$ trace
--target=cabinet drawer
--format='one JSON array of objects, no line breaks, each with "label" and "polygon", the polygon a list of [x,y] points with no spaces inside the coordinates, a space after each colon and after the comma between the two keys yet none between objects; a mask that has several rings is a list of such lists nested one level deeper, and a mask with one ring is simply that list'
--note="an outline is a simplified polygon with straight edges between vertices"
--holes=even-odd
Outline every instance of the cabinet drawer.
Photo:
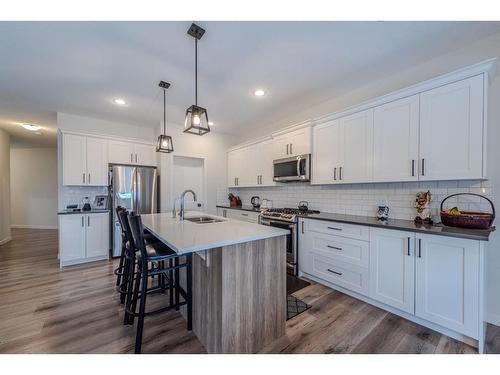
[{"label": "cabinet drawer", "polygon": [[365,241],[369,241],[369,228],[365,226],[355,225],[331,221],[313,220],[309,219],[304,221],[305,226],[304,230],[309,232],[309,231],[322,233]]},{"label": "cabinet drawer", "polygon": [[226,215],[225,217],[233,219],[251,222],[258,223],[259,215],[259,213],[255,212],[241,210],[233,209],[225,209],[222,211],[227,210]]},{"label": "cabinet drawer", "polygon": [[333,235],[311,232],[306,236],[310,237],[305,245],[309,247],[308,251],[313,251],[333,260],[346,262],[361,267],[369,267],[369,242]]},{"label": "cabinet drawer", "polygon": [[309,252],[308,266],[305,268],[310,274],[326,281],[367,296],[369,292],[368,282],[369,280],[369,270],[366,268],[358,267],[348,263],[333,260],[314,251]]}]

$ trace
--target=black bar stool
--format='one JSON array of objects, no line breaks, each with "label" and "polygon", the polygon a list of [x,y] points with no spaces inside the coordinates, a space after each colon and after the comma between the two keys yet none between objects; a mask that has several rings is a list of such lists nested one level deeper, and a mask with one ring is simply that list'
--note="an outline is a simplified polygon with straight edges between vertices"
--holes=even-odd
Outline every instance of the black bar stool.
[{"label": "black bar stool", "polygon": [[[135,264],[135,259],[132,257],[126,258],[127,248],[130,242],[125,229],[124,220],[127,221],[127,211],[124,207],[118,206],[116,209],[117,216],[121,229],[121,249],[119,265],[115,268],[114,273],[117,277],[116,284],[118,291],[120,294],[120,303],[124,304],[125,302],[129,280],[128,275],[129,275],[130,267],[127,261],[133,261]],[[158,239],[149,233],[145,233],[144,237],[147,244],[159,243]]]},{"label": "black bar stool", "polygon": [[[141,353],[144,320],[145,316],[174,309],[179,310],[180,306],[187,305],[187,329],[192,331],[192,254],[184,255],[185,261],[179,262],[180,256],[167,246],[159,243],[146,244],[144,237],[144,229],[140,215],[136,215],[132,212],[128,216],[128,226],[125,224],[126,232],[130,231],[131,238],[128,256],[133,256],[137,259],[135,273],[132,266],[135,262],[128,262],[130,269],[127,277],[132,281],[127,289],[127,294],[125,310],[125,324],[133,324],[134,317],[138,317],[135,349],[135,353]],[[146,300],[148,294],[159,291],[165,291],[167,279],[169,290],[169,305],[146,313]],[[186,290],[179,285],[179,272],[181,268],[186,268]],[[159,286],[148,288],[148,278],[159,275]],[[139,312],[135,311],[139,301]],[[182,295],[183,301],[178,297]],[[133,289],[129,286],[133,285]]]}]

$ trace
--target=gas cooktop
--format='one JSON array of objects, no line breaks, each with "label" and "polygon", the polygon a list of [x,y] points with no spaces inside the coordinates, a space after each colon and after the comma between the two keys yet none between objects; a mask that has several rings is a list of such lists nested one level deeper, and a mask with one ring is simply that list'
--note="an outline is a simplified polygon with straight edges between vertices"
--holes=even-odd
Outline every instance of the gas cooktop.
[{"label": "gas cooktop", "polygon": [[280,220],[291,221],[295,221],[298,216],[306,216],[312,214],[319,214],[321,211],[314,210],[310,210],[302,211],[296,208],[273,208],[260,212],[263,217],[276,219]]}]

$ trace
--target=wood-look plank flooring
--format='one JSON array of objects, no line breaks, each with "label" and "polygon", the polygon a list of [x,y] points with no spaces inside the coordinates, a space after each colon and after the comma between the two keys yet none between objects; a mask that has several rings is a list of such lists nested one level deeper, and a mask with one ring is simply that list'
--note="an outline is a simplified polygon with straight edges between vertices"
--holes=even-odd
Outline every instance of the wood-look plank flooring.
[{"label": "wood-look plank flooring", "polygon": [[[0,247],[0,353],[132,353],[135,334],[134,327],[122,326],[123,310],[115,290],[113,270],[117,261],[96,263],[60,270],[57,258],[57,230],[42,230],[14,229],[12,241]],[[310,309],[287,322],[286,335],[264,348],[263,353],[477,353],[476,349],[460,342],[319,284],[313,284],[294,293],[296,297],[311,305]],[[205,349],[193,333],[187,331],[185,322],[180,313],[174,311],[146,318],[144,336],[143,353],[206,353]],[[499,352],[500,331],[489,329],[488,335],[489,352]],[[160,303],[164,296],[158,295],[150,303]]]}]

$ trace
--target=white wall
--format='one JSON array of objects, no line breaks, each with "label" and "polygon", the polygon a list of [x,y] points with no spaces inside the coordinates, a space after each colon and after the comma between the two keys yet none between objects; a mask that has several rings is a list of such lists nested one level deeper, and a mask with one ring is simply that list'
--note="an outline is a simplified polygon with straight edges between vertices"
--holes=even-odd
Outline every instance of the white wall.
[{"label": "white wall", "polygon": [[24,228],[53,229],[57,228],[57,150],[54,148],[17,148],[13,147],[10,151],[11,167],[10,166],[11,200],[11,227]]},{"label": "white wall", "polygon": [[[334,112],[338,111],[376,97],[469,65],[494,57],[500,57],[500,34],[496,34],[478,42],[465,46],[461,49],[432,59],[423,64],[409,67],[406,71],[397,72],[393,75],[382,77],[340,97],[333,97],[329,100],[302,111],[295,111],[291,108],[288,117],[250,130],[239,139],[243,142],[261,136],[266,135],[275,130],[309,119],[313,119]],[[465,191],[478,189],[482,192],[481,186],[486,187],[486,194],[491,197],[497,208],[500,208],[500,169],[497,164],[500,159],[500,107],[500,76],[489,86],[487,143],[488,153],[488,170],[489,180],[482,185],[477,182],[461,182],[455,187],[448,187],[451,191]],[[500,301],[498,297],[500,286],[500,235],[498,231],[492,233],[488,244],[487,261],[487,279],[486,283],[487,293],[487,309],[488,321],[500,326]],[[323,197],[328,200],[329,195],[339,196],[339,189],[347,189],[344,193],[355,195],[364,190],[362,195],[375,189],[386,190],[394,199],[406,193],[410,184],[382,184],[386,186],[352,185],[345,187],[324,186],[320,192],[309,187],[306,191],[310,193],[317,192],[312,198]],[[437,189],[437,197],[446,194],[439,184],[433,187],[425,184],[416,186],[423,189],[430,187],[431,193]],[[399,202],[397,208],[411,210],[413,201],[406,198],[404,202]],[[281,191],[281,197],[291,194],[290,201],[294,198],[293,187],[289,187],[293,192]],[[449,139],[443,139],[443,147],[452,142],[452,134]],[[255,192],[249,191],[242,191],[242,196],[247,197]],[[320,209],[326,207],[332,209],[330,205],[314,204]],[[383,196],[384,192],[374,191],[377,197]],[[267,195],[277,194],[277,190]],[[374,202],[367,202],[370,206]],[[373,211],[371,207],[368,211]]]},{"label": "white wall", "polygon": [[[172,136],[174,147],[174,154],[181,154],[206,157],[206,166],[205,164],[207,179],[206,194],[207,200],[205,208],[206,212],[216,214],[217,195],[226,191],[226,150],[236,143],[236,138],[232,136],[215,132],[213,131],[208,134],[201,136],[183,133],[183,127],[178,125],[169,124],[167,133]],[[159,154],[160,160],[161,190],[161,212],[169,212],[172,208],[172,203],[170,199],[170,186],[169,179],[176,177],[171,175],[169,168],[171,164],[170,159],[172,154],[167,154],[163,153]],[[160,126],[157,131],[162,127]]]},{"label": "white wall", "polygon": [[10,220],[10,137],[4,130],[0,129],[0,245],[1,245],[7,242],[11,239]]}]

